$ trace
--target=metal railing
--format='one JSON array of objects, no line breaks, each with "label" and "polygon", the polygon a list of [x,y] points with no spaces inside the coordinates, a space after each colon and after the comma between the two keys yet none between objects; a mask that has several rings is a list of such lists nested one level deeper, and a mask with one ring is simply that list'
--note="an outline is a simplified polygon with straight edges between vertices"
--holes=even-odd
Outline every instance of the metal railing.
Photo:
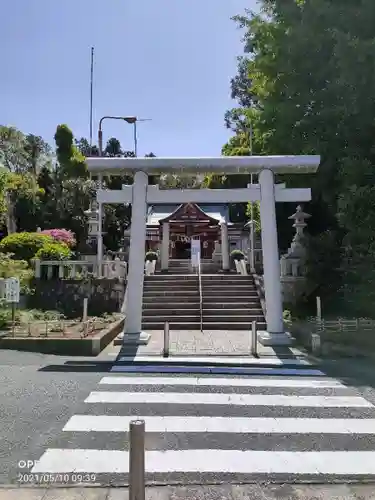
[{"label": "metal railing", "polygon": [[203,304],[202,289],[201,270],[201,257],[199,252],[197,256],[198,264],[197,268],[198,270],[199,292],[200,304],[200,329],[202,333],[203,331]]}]

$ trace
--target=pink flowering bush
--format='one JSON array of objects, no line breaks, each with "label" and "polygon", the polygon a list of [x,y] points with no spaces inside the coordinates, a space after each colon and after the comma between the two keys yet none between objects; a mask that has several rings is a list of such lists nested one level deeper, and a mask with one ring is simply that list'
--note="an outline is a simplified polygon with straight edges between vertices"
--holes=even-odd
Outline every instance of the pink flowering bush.
[{"label": "pink flowering bush", "polygon": [[75,234],[68,230],[64,229],[48,229],[50,230],[45,230],[41,232],[41,233],[49,236],[53,238],[53,240],[59,243],[63,243],[69,247],[69,248],[73,248],[76,244]]}]

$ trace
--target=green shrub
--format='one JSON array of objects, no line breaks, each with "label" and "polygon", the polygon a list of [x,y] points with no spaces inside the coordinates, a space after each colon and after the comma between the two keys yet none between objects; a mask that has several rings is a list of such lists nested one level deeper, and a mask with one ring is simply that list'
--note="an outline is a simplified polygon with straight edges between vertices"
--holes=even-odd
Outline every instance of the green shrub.
[{"label": "green shrub", "polygon": [[66,260],[70,258],[72,253],[68,246],[64,244],[60,243],[46,243],[43,247],[39,249],[35,255],[34,259],[45,260]]},{"label": "green shrub", "polygon": [[26,322],[35,321],[57,321],[63,319],[64,319],[64,315],[57,311],[52,310],[42,311],[44,310],[33,309],[29,309],[31,310],[27,310],[23,311]]},{"label": "green shrub", "polygon": [[146,261],[154,261],[158,260],[158,254],[156,252],[152,251],[148,251],[145,257]]},{"label": "green shrub", "polygon": [[43,246],[48,243],[53,243],[53,239],[51,236],[35,232],[36,233],[28,232],[22,232],[18,233],[14,233],[7,236],[0,242],[0,252],[7,254],[13,254],[14,258],[20,260],[30,261]]},{"label": "green shrub", "polygon": [[[0,299],[0,330],[2,330],[6,329],[10,327],[12,323],[12,310],[9,303],[8,305],[5,300],[4,298]],[[14,317],[15,323],[19,324],[20,318],[20,310],[16,308]]]},{"label": "green shrub", "polygon": [[10,308],[6,308],[4,305],[0,307],[0,329],[4,329],[5,328],[9,325],[12,320],[12,313]]},{"label": "green shrub", "polygon": [[233,261],[236,260],[244,260],[245,257],[243,252],[237,249],[236,249],[231,252],[231,258]]},{"label": "green shrub", "polygon": [[283,320],[286,322],[291,322],[292,320],[292,315],[290,310],[284,310],[283,313]]},{"label": "green shrub", "polygon": [[28,262],[24,260],[13,260],[11,254],[4,254],[0,253],[0,278],[7,278],[14,277],[19,278],[20,282],[21,292],[24,293],[28,293],[30,281],[33,276],[33,270],[29,266]]}]

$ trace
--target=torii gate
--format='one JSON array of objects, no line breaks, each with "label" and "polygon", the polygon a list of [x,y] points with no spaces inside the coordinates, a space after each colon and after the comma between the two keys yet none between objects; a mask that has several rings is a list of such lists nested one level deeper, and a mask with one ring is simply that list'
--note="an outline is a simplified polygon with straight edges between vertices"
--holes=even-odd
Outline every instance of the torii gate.
[{"label": "torii gate", "polygon": [[[264,274],[267,331],[259,333],[259,339],[265,345],[288,345],[291,341],[290,336],[284,330],[276,217],[275,202],[302,202],[311,200],[311,188],[289,188],[279,184],[275,190],[274,174],[317,172],[320,162],[320,156],[315,155],[305,156],[251,156],[207,158],[110,158],[98,157],[86,159],[89,171],[95,175],[123,175],[130,172],[134,174],[134,183],[130,186],[123,186],[123,190],[97,190],[97,200],[99,204],[108,203],[132,203],[132,215],[130,241],[127,306],[124,341],[128,341],[131,337],[135,343],[146,343],[150,335],[142,331],[142,313],[147,205],[161,203],[169,204],[194,203],[236,203],[254,201],[260,201],[261,232]],[[160,190],[158,186],[148,185],[148,174],[157,175],[167,173],[193,174],[202,173],[212,173],[229,175],[251,173],[259,174],[259,184],[237,189],[182,189]],[[101,221],[99,221],[99,235],[101,232]]]}]

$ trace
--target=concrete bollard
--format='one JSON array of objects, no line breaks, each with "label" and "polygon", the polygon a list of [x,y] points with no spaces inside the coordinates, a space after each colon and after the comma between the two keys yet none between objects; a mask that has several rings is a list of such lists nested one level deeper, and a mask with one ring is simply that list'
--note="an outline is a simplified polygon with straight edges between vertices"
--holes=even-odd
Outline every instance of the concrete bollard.
[{"label": "concrete bollard", "polygon": [[251,337],[251,353],[253,357],[258,358],[258,353],[257,349],[258,345],[257,340],[258,342],[257,335],[257,322],[255,321],[252,322]]},{"label": "concrete bollard", "polygon": [[129,439],[130,443],[129,456],[129,500],[145,500],[145,422],[142,420],[135,420],[130,422],[129,431]]},{"label": "concrete bollard", "polygon": [[311,337],[311,345],[312,353],[318,355],[321,353],[321,338],[319,334],[312,334]]},{"label": "concrete bollard", "polygon": [[318,321],[321,321],[322,319],[321,299],[318,295],[316,298],[316,317]]},{"label": "concrete bollard", "polygon": [[83,322],[87,322],[88,318],[88,298],[84,298],[83,301],[83,315],[82,320]]},{"label": "concrete bollard", "polygon": [[163,353],[163,357],[169,357],[169,342],[170,334],[169,336],[170,331],[169,328],[169,323],[167,320],[164,324],[164,338]]}]

